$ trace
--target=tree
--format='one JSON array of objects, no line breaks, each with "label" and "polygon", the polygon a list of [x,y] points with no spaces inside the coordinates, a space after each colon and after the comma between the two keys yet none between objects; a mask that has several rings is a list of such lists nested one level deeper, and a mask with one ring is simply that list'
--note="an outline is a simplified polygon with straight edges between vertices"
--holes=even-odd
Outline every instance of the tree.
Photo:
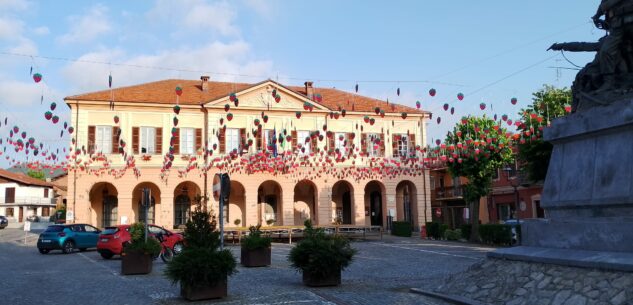
[{"label": "tree", "polygon": [[29,170],[27,173],[28,176],[33,178],[41,180],[45,180],[45,175],[43,171],[41,171]]},{"label": "tree", "polygon": [[535,182],[544,180],[546,176],[553,147],[551,143],[544,141],[542,137],[543,128],[549,125],[554,118],[560,117],[566,115],[571,109],[568,104],[571,99],[571,90],[567,88],[556,88],[546,84],[543,88],[533,94],[533,104],[520,111],[521,123],[517,128],[518,136],[516,136],[518,152],[517,159],[525,165],[522,167],[530,181]]},{"label": "tree", "polygon": [[452,132],[448,133],[444,144],[440,147],[446,156],[441,159],[446,159],[448,169],[453,177],[465,177],[469,180],[463,187],[465,200],[470,206],[470,217],[472,224],[470,241],[479,241],[478,225],[479,221],[479,201],[481,197],[488,195],[491,188],[493,175],[499,167],[512,161],[511,135],[495,121],[487,117],[465,117],[457,123]]}]

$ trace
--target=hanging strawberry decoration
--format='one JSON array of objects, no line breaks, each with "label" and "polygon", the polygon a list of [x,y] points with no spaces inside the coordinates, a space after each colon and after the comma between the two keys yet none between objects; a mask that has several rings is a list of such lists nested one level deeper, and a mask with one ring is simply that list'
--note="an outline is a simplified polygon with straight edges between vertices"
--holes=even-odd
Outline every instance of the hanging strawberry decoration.
[{"label": "hanging strawberry decoration", "polygon": [[115,124],[118,124],[120,120],[120,118],[119,117],[115,115],[113,119]]},{"label": "hanging strawberry decoration", "polygon": [[380,113],[381,118],[384,118],[385,116],[385,111],[383,110],[381,110]]},{"label": "hanging strawberry decoration", "polygon": [[567,105],[564,106],[565,112],[570,113],[572,109],[571,106]]},{"label": "hanging strawberry decoration", "polygon": [[266,123],[268,122],[269,118],[267,115],[264,115],[263,118],[263,122]]},{"label": "hanging strawberry decoration", "polygon": [[183,91],[182,87],[178,86],[175,88],[175,92],[177,96],[181,96],[183,92]]},{"label": "hanging strawberry decoration", "polygon": [[178,126],[178,123],[179,121],[177,117],[174,117],[173,120],[173,124],[174,126]]},{"label": "hanging strawberry decoration", "polygon": [[436,89],[432,88],[429,90],[429,94],[432,98],[433,97],[436,95]]},{"label": "hanging strawberry decoration", "polygon": [[239,103],[239,99],[237,98],[235,98],[234,102],[233,100],[235,107],[238,107]]},{"label": "hanging strawberry decoration", "polygon": [[435,143],[437,143],[435,144],[439,146],[441,142],[441,140],[440,139],[436,139]]},{"label": "hanging strawberry decoration", "polygon": [[363,119],[365,123],[368,123],[370,118],[368,117],[370,116],[365,115]]},{"label": "hanging strawberry decoration", "polygon": [[52,117],[52,121],[54,124],[58,123],[59,119],[59,117],[55,115],[55,116]]},{"label": "hanging strawberry decoration", "polygon": [[254,125],[257,126],[259,126],[260,122],[260,120],[259,119],[255,119],[254,121]]},{"label": "hanging strawberry decoration", "polygon": [[464,94],[462,93],[458,93],[457,95],[457,99],[460,101],[462,101],[464,98]]},{"label": "hanging strawberry decoration", "polygon": [[225,104],[224,108],[225,112],[228,112],[230,109],[230,105],[229,104]]},{"label": "hanging strawberry decoration", "polygon": [[443,106],[444,111],[447,111],[449,107],[449,104],[447,103],[446,102]]},{"label": "hanging strawberry decoration", "polygon": [[346,111],[347,110],[343,109],[341,111],[341,116],[344,117],[346,116]]},{"label": "hanging strawberry decoration", "polygon": [[508,119],[508,115],[507,114],[503,114],[501,118],[502,118],[503,121],[507,121]]},{"label": "hanging strawberry decoration", "polygon": [[406,119],[407,115],[407,113],[406,112],[402,112],[401,115],[402,119]]},{"label": "hanging strawberry decoration", "polygon": [[420,101],[416,101],[416,108],[419,109],[420,109],[421,105]]},{"label": "hanging strawberry decoration", "polygon": [[374,125],[375,123],[375,119],[374,118],[370,118],[369,123],[371,124],[369,125]]},{"label": "hanging strawberry decoration", "polygon": [[359,86],[358,83],[355,85],[355,92],[358,93]]},{"label": "hanging strawberry decoration", "polygon": [[179,105],[175,105],[173,108],[173,112],[177,115],[180,113],[181,107]]},{"label": "hanging strawberry decoration", "polygon": [[451,107],[450,112],[451,115],[453,115],[455,111],[454,107]]},{"label": "hanging strawberry decoration", "polygon": [[53,101],[50,105],[50,110],[53,111],[56,109],[57,104],[54,102]]},{"label": "hanging strawberry decoration", "polygon": [[300,119],[302,114],[301,113],[300,111],[296,111],[296,113],[295,114],[297,119]]},{"label": "hanging strawberry decoration", "polygon": [[236,98],[236,94],[234,93],[230,93],[229,96],[230,101],[234,102]]},{"label": "hanging strawberry decoration", "polygon": [[274,96],[274,98],[276,103],[279,103],[281,99],[281,96],[278,94]]},{"label": "hanging strawberry decoration", "polygon": [[437,119],[437,124],[440,124],[441,122],[441,117],[437,117],[436,121]]},{"label": "hanging strawberry decoration", "polygon": [[42,79],[42,75],[40,73],[36,73],[34,74],[33,75],[33,80],[36,82],[34,83],[39,83]]},{"label": "hanging strawberry decoration", "polygon": [[397,96],[401,95],[400,94],[400,88],[397,88]]},{"label": "hanging strawberry decoration", "polygon": [[375,107],[374,110],[376,114],[379,114],[380,112],[380,108],[379,107]]},{"label": "hanging strawberry decoration", "polygon": [[511,98],[511,101],[512,105],[516,105],[518,100],[516,99],[518,98],[515,97]]},{"label": "hanging strawberry decoration", "polygon": [[68,128],[68,133],[71,134],[74,132],[74,128],[72,126]]},{"label": "hanging strawberry decoration", "polygon": [[52,118],[53,114],[49,111],[48,110],[45,114],[45,116],[46,120],[50,120]]},{"label": "hanging strawberry decoration", "polygon": [[18,126],[14,126],[13,128],[13,132],[17,134],[19,131],[19,127]]},{"label": "hanging strawberry decoration", "polygon": [[481,110],[484,110],[486,108],[486,104],[484,103],[480,103],[479,107],[480,107]]}]

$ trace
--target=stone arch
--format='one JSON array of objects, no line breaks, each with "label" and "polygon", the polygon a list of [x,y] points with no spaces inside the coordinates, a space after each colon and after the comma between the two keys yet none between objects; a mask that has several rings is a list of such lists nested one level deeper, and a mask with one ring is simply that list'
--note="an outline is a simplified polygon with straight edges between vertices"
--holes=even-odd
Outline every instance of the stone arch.
[{"label": "stone arch", "polygon": [[417,189],[414,183],[409,180],[402,180],[397,184],[396,189],[396,221],[407,221],[411,223],[414,229],[418,228],[419,222],[418,224],[417,193]]},{"label": "stone arch", "polygon": [[386,189],[385,185],[381,182],[377,180],[373,180],[368,182],[365,186],[364,199],[365,207],[365,211],[368,211],[369,215],[366,223],[373,226],[386,226],[387,220],[387,216]]},{"label": "stone arch", "polygon": [[[240,181],[231,180],[229,201],[225,208],[224,212],[225,222],[228,226],[246,226],[246,217],[245,213],[246,201],[246,194],[244,185]],[[236,225],[235,223],[238,218],[240,223]]]},{"label": "stone arch", "polygon": [[195,209],[194,205],[200,201],[201,192],[200,188],[196,183],[189,181],[183,181],[174,188],[174,201],[173,206],[174,228],[182,228],[190,218],[192,210]]},{"label": "stone arch", "polygon": [[91,223],[98,227],[102,228],[116,225],[119,223],[118,218],[118,190],[113,184],[106,182],[100,182],[93,185],[90,190],[89,195],[91,212],[90,217]]},{"label": "stone arch", "polygon": [[282,187],[278,182],[271,180],[267,180],[260,184],[258,188],[258,206],[261,213],[260,217],[262,224],[269,225],[279,225],[283,224],[283,200]]},{"label": "stone arch", "polygon": [[355,211],[354,204],[354,190],[353,185],[349,182],[345,180],[338,180],[332,187],[332,205],[333,211],[332,215],[334,222],[339,222],[339,220],[341,224],[355,224],[355,219],[354,215]]},{"label": "stone arch", "polygon": [[141,182],[134,187],[132,194],[132,205],[133,217],[130,222],[144,222],[144,214],[145,208],[142,204],[142,190],[145,188],[149,188],[151,193],[150,194],[150,200],[151,204],[148,208],[148,223],[153,224],[157,224],[159,213],[157,216],[157,211],[160,211],[161,197],[161,191],[159,187],[155,184],[151,182]]},{"label": "stone arch", "polygon": [[303,225],[304,221],[311,218],[312,223],[318,223],[317,203],[318,199],[317,192],[317,188],[315,183],[309,180],[301,180],[294,186],[294,225]]}]

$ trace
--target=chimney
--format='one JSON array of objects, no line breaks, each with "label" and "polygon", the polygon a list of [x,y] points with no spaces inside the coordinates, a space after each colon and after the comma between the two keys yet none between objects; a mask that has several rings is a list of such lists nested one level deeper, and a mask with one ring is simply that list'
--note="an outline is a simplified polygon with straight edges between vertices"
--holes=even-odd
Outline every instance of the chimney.
[{"label": "chimney", "polygon": [[305,85],[306,94],[309,99],[314,99],[314,93],[313,82],[311,81],[307,81],[303,84]]},{"label": "chimney", "polygon": [[209,86],[208,82],[210,77],[208,76],[204,76],[204,75],[200,77],[201,81],[201,87],[204,92],[208,91],[208,86]]}]

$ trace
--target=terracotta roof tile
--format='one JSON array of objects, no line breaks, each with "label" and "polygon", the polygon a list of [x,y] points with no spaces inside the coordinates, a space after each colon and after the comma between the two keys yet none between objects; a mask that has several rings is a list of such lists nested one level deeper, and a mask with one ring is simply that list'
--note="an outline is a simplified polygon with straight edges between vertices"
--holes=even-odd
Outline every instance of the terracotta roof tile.
[{"label": "terracotta roof tile", "polygon": [[[111,91],[107,90],[65,97],[65,100],[110,101],[111,97],[114,102],[174,104],[176,99],[175,87],[180,86],[183,90],[182,94],[178,99],[179,103],[185,105],[197,105],[218,99],[227,96],[231,93],[238,92],[259,84],[237,83],[208,81],[209,88],[206,92],[201,90],[201,80],[187,80],[170,79],[125,87],[116,88]],[[342,109],[364,112],[373,112],[376,106],[388,113],[400,112],[415,113],[424,113],[424,111],[409,107],[351,93],[336,89],[314,87],[314,94],[320,94],[322,98],[320,102],[316,102],[336,112],[340,105]],[[297,86],[285,86],[301,95],[306,96],[305,87]]]},{"label": "terracotta roof tile", "polygon": [[0,169],[0,177],[5,178],[5,179],[14,181],[20,184],[31,185],[41,186],[46,187],[52,187],[54,186],[50,183],[22,174],[18,173],[14,173],[3,169]]}]

